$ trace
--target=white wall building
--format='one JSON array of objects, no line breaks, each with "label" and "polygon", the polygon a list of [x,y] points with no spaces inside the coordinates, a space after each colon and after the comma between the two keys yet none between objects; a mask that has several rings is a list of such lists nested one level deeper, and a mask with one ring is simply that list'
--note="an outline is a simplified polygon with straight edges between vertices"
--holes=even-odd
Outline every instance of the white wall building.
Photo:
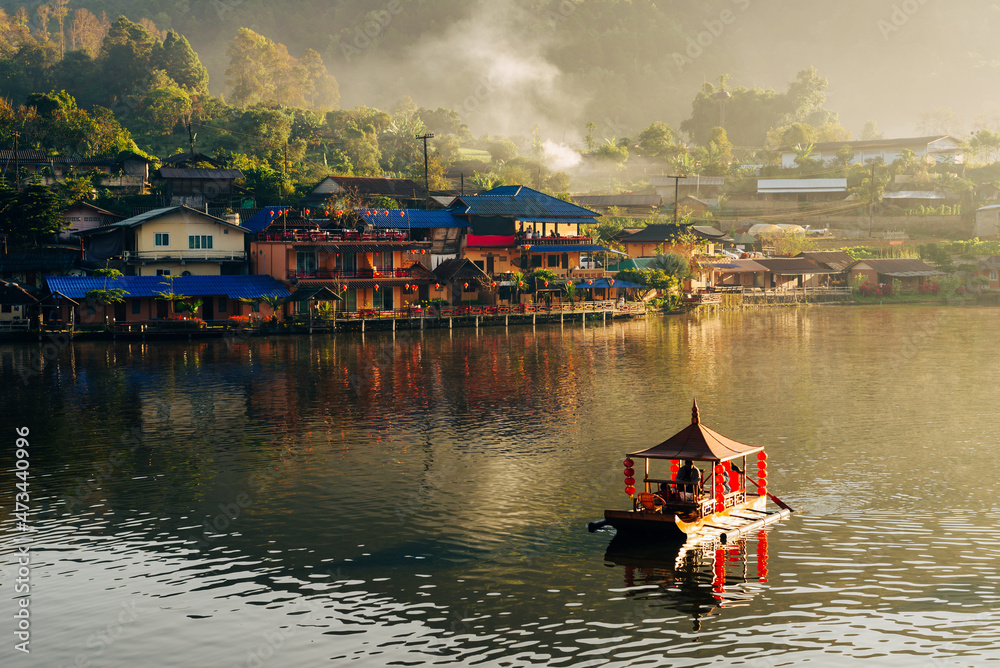
[{"label": "white wall building", "polygon": [[[868,160],[881,158],[886,164],[890,164],[900,157],[905,150],[910,150],[918,156],[930,156],[938,163],[963,164],[964,156],[959,139],[947,135],[925,137],[862,141],[828,142],[814,144],[810,158],[829,164],[837,158],[837,152],[845,145],[851,147],[853,154],[851,162],[864,164]],[[796,168],[795,159],[797,155],[791,146],[779,149],[782,166],[786,168]]]}]

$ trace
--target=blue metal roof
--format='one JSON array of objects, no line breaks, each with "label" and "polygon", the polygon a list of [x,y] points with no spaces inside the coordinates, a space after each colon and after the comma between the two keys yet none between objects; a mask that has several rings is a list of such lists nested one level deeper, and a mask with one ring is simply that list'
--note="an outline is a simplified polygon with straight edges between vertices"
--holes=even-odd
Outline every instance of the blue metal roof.
[{"label": "blue metal roof", "polygon": [[194,297],[203,296],[225,296],[232,299],[256,299],[266,296],[285,297],[289,296],[288,290],[271,277],[264,275],[210,275],[206,276],[175,276],[172,281],[162,276],[129,276],[116,279],[107,279],[100,277],[62,277],[50,276],[45,279],[50,291],[59,292],[72,299],[84,299],[88,291],[96,289],[124,289],[129,298],[160,297],[165,292]]},{"label": "blue metal roof", "polygon": [[405,209],[391,210],[360,209],[355,211],[368,223],[377,228],[394,229],[416,229],[439,228],[471,227],[471,224],[454,216],[450,211],[434,210]]},{"label": "blue metal roof", "polygon": [[627,255],[625,253],[597,245],[586,244],[582,245],[573,245],[569,244],[563,245],[532,245],[530,238],[525,245],[530,253],[550,253],[573,252],[608,252],[623,255]]},{"label": "blue metal roof", "polygon": [[288,209],[288,206],[265,206],[253,216],[249,219],[241,224],[241,226],[251,232],[255,233],[264,229],[274,221],[281,211]]},{"label": "blue metal roof", "polygon": [[600,214],[579,206],[522,186],[502,186],[476,196],[460,197],[449,210],[458,214],[488,216],[503,216],[521,218],[525,216],[555,218],[597,218]]}]

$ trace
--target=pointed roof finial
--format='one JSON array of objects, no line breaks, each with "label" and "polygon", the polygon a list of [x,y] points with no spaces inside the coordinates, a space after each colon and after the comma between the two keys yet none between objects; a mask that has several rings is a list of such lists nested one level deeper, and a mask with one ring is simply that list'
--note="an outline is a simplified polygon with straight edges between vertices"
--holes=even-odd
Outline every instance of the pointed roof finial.
[{"label": "pointed roof finial", "polygon": [[698,424],[700,421],[699,411],[696,399],[694,399],[692,409],[692,424]]}]

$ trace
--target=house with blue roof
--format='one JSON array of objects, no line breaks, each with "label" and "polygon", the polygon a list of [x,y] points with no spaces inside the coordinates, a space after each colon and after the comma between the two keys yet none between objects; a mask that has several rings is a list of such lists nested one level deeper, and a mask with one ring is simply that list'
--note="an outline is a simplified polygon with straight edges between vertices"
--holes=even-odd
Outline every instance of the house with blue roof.
[{"label": "house with blue roof", "polygon": [[562,278],[604,278],[604,272],[593,258],[599,254],[606,256],[618,252],[593,243],[585,233],[586,226],[598,224],[599,213],[524,186],[500,186],[478,195],[459,197],[447,211],[472,225],[466,238],[464,255],[490,276],[497,277],[510,272],[530,272],[536,269],[550,269]]},{"label": "house with blue roof", "polygon": [[[224,321],[234,316],[245,316],[265,308],[265,316],[271,315],[270,308],[259,303],[268,297],[288,297],[290,293],[286,288],[269,276],[237,275],[200,275],[180,276],[162,275],[158,276],[126,276],[118,279],[84,276],[50,276],[45,279],[50,293],[60,297],[54,300],[59,307],[62,322],[104,322],[105,318],[119,322],[148,322],[167,319],[175,315],[177,302],[203,302],[194,315],[206,321]],[[107,290],[118,289],[123,290],[124,302],[106,306],[89,299],[87,293],[92,290]]]},{"label": "house with blue roof", "polygon": [[79,233],[86,241],[87,259],[101,264],[112,259],[121,261],[125,275],[144,276],[237,275],[247,273],[247,228],[185,206],[172,206],[152,210],[130,218]]}]

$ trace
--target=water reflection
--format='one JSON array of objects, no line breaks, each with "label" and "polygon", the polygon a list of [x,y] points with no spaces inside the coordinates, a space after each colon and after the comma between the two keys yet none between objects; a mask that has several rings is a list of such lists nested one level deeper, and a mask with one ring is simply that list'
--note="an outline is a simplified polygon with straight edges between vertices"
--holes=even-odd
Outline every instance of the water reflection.
[{"label": "water reflection", "polygon": [[[746,605],[767,579],[768,544],[766,531],[759,531],[754,540],[744,536],[729,545],[687,543],[682,541],[643,542],[623,539],[617,535],[610,541],[604,559],[610,564],[623,567],[624,589],[610,589],[637,603],[637,607],[627,615],[627,621],[637,623],[666,609],[677,611],[691,618],[693,632],[702,631],[702,619],[716,615],[717,609]],[[754,555],[749,553],[751,543],[755,544]]]},{"label": "water reflection", "polygon": [[[179,665],[249,665],[271,650],[273,665],[308,665],[350,659],[373,664],[594,665],[702,665],[725,661],[789,664],[843,660],[918,665],[975,665],[1000,653],[982,641],[999,622],[1000,585],[990,552],[982,548],[1000,487],[983,469],[982,453],[995,446],[1000,425],[991,388],[1000,369],[995,311],[983,309],[789,309],[589,327],[551,327],[175,343],[77,343],[23,383],[17,371],[32,362],[33,347],[0,346],[2,427],[32,426],[32,497],[37,503],[37,614],[60,640],[39,648],[40,665],[72,665],[81,651],[95,666],[149,665],[148,656],[168,657]],[[692,394],[718,431],[769,447],[773,489],[801,513],[727,552],[679,550],[676,555],[615,555],[605,535],[588,534],[585,527],[607,508],[624,506],[619,463],[623,453],[659,440],[686,424]],[[134,599],[141,615],[100,658],[88,653],[87,639]],[[278,652],[264,640],[292,631]],[[10,506],[11,487],[0,483],[0,503]],[[14,527],[6,514],[0,521],[5,538]],[[8,618],[10,599],[1,599],[0,617]]]}]

